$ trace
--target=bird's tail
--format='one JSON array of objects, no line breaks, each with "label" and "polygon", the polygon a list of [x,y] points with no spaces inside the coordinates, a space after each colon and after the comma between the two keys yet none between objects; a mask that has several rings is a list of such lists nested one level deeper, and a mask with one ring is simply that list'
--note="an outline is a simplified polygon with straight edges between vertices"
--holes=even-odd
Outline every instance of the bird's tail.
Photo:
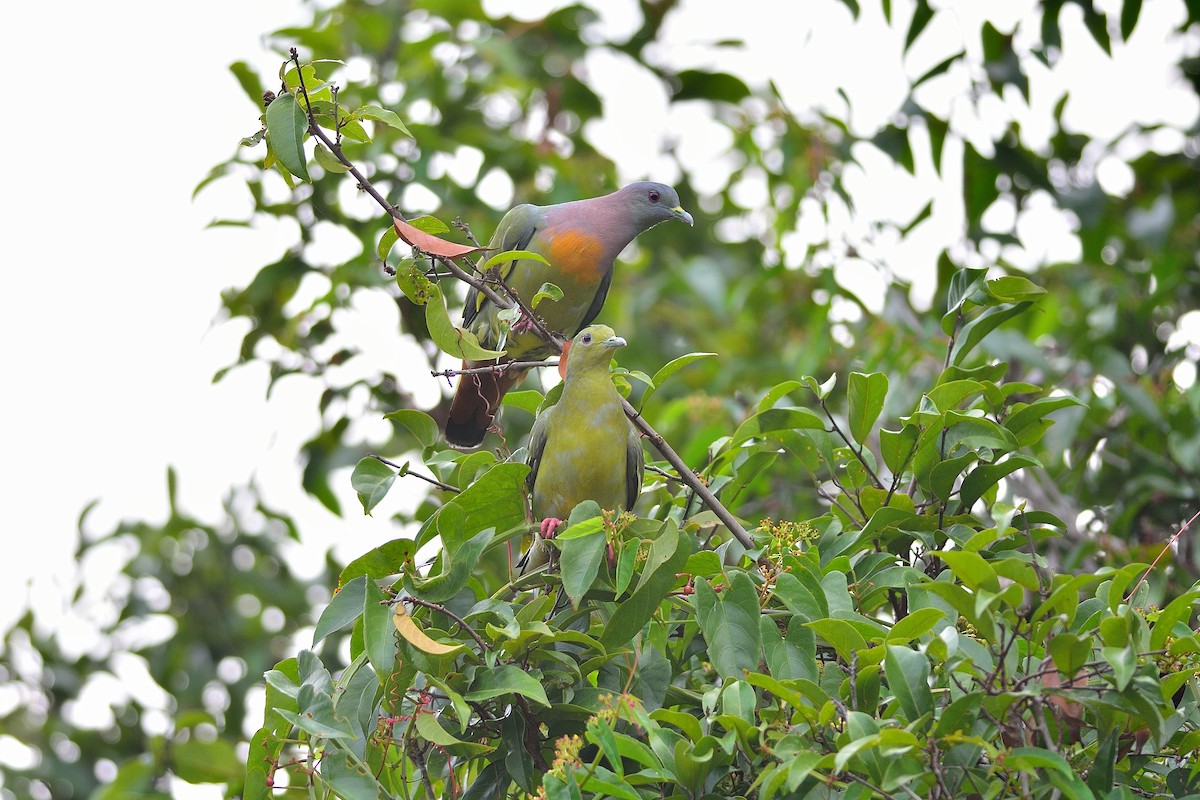
[{"label": "bird's tail", "polygon": [[[484,372],[461,375],[451,406],[445,429],[445,437],[448,444],[459,449],[470,449],[480,445],[493,422],[499,408],[500,400],[523,376],[524,372],[506,370],[502,372]],[[463,369],[471,365],[464,360]]]}]

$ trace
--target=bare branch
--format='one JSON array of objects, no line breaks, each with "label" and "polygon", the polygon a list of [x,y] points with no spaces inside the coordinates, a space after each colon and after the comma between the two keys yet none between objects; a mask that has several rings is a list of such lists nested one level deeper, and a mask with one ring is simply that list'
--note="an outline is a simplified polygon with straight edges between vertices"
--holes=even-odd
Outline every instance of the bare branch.
[{"label": "bare branch", "polygon": [[459,488],[430,477],[412,471],[404,465],[399,465],[376,454],[369,454],[371,458],[375,459],[386,465],[402,471],[402,475],[414,477],[424,481],[438,488],[455,493],[462,492]]}]

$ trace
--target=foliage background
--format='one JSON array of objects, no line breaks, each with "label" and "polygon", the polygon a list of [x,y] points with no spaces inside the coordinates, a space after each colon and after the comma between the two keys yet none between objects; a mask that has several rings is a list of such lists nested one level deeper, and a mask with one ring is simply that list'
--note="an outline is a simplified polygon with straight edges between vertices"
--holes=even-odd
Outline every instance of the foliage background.
[{"label": "foliage background", "polygon": [[[355,156],[376,166],[375,178],[395,191],[420,183],[431,193],[398,196],[408,210],[432,202],[487,232],[506,201],[488,209],[484,169],[462,181],[445,157],[467,144],[512,180],[514,195],[549,200],[594,193],[614,184],[614,166],[581,134],[602,110],[588,82],[563,69],[596,50],[660,74],[679,112],[717,120],[729,144],[725,180],[714,180],[711,160],[685,158],[687,137],[655,167],[676,163],[685,205],[704,219],[696,232],[656,229],[622,268],[605,316],[633,344],[623,361],[649,370],[688,350],[713,350],[721,359],[691,367],[660,399],[655,423],[696,464],[711,440],[732,430],[762,389],[786,377],[858,370],[909,376],[894,383],[894,414],[913,404],[902,394],[933,382],[945,346],[935,323],[952,267],[979,264],[1035,268],[1049,295],[988,347],[1037,383],[1065,388],[1088,408],[1063,413],[1039,453],[1049,475],[1026,477],[1017,490],[1072,523],[1051,554],[1058,569],[1072,572],[1152,557],[1194,503],[1200,444],[1194,432],[1196,346],[1175,335],[1182,317],[1196,308],[1195,103],[1190,116],[1094,135],[1074,129],[1040,59],[1061,63],[1036,7],[1010,42],[1015,14],[991,29],[961,21],[947,57],[961,44],[968,57],[925,85],[930,95],[900,87],[894,110],[876,124],[853,118],[854,94],[844,106],[790,104],[786,115],[758,74],[729,79],[662,64],[651,45],[669,5],[644,5],[644,23],[628,42],[591,41],[588,10],[568,8],[538,23],[499,18],[489,38],[470,22],[483,16],[471,3],[438,6],[451,25],[436,24],[423,9],[384,5],[349,4],[318,12],[321,24],[282,32],[279,45],[298,43],[320,56],[359,56],[351,64],[386,81],[361,80],[347,89],[392,106],[399,90],[418,145],[382,135]],[[122,545],[128,561],[106,594],[114,609],[98,626],[115,634],[164,612],[181,624],[174,638],[119,636],[88,661],[66,656],[28,616],[9,636],[5,649],[9,694],[21,699],[5,726],[43,754],[31,774],[62,792],[87,793],[94,758],[125,764],[142,751],[155,754],[131,780],[168,768],[185,779],[236,779],[204,772],[232,752],[219,730],[240,732],[244,692],[291,643],[264,635],[265,618],[255,605],[228,631],[188,614],[247,595],[282,614],[284,633],[303,625],[330,578],[319,574],[295,580],[278,564],[288,524],[265,513],[251,489],[237,489],[225,522],[199,522],[173,508],[166,526],[122,522],[83,540],[81,556]],[[304,486],[329,507],[340,505],[331,483],[368,448],[396,455],[408,444],[400,432],[364,420],[409,403],[437,411],[409,374],[339,370],[394,328],[339,339],[332,334],[358,297],[387,292],[373,249],[378,230],[342,184],[320,181],[311,196],[286,194],[278,177],[231,164],[223,169],[251,187],[256,220],[296,216],[302,240],[343,224],[362,244],[362,255],[331,266],[307,248],[294,248],[223,302],[229,314],[246,322],[242,359],[270,364],[271,382],[303,379],[320,388],[321,431],[304,446]],[[82,729],[60,713],[96,669],[121,674],[115,661],[133,651],[174,699],[123,702],[101,732]],[[936,181],[936,163],[963,206],[924,208],[908,194],[875,200],[854,181],[884,171],[890,159]],[[808,485],[783,468],[769,471],[738,511],[748,519],[783,513],[800,519],[822,511]],[[936,289],[905,293],[901,253],[941,217],[961,220],[961,239],[940,242]],[[1057,210],[1078,226],[1079,258],[1051,264],[1024,245],[1022,223]],[[1121,46],[1121,6],[1097,26],[1097,12],[1070,3],[1061,10],[1064,61],[1074,47]],[[1175,77],[1195,95],[1195,9],[1171,3],[1169,24],[1187,29]],[[914,9],[896,4],[892,26],[897,49],[914,29]],[[1195,549],[1185,537],[1174,574],[1185,587],[1195,578]],[[892,286],[882,299],[849,279],[847,264]],[[911,85],[941,60],[926,55],[903,70]],[[1024,115],[1020,90],[1028,80],[1031,105],[1043,111],[1040,128]],[[401,330],[421,335],[411,309],[395,301]],[[187,663],[188,685],[170,684],[171,664]],[[16,795],[46,791],[16,772]],[[168,724],[146,722],[148,706],[165,706]],[[930,154],[948,117],[950,131],[937,162]],[[957,101],[944,108],[933,88],[940,79]],[[1159,577],[1156,598],[1176,592]],[[882,25],[880,10],[869,6],[863,16]],[[929,31],[946,22],[945,11],[932,15]],[[1105,187],[1105,168],[1124,176]]]}]

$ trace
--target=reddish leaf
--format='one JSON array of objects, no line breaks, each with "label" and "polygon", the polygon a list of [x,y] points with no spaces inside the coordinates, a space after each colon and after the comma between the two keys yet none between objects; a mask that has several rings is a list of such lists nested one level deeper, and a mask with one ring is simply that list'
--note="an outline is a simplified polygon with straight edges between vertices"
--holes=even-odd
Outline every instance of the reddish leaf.
[{"label": "reddish leaf", "polygon": [[485,250],[483,247],[462,245],[445,240],[422,231],[402,220],[394,217],[393,224],[400,238],[410,245],[425,253],[442,258],[454,259]]}]

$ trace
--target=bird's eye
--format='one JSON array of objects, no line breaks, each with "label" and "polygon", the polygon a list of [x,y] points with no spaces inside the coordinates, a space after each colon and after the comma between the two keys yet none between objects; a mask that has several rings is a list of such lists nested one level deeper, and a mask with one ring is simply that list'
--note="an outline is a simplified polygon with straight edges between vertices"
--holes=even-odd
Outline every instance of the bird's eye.
[{"label": "bird's eye", "polygon": [[584,334],[581,338],[581,343],[586,345],[592,343],[592,338],[591,334]]},{"label": "bird's eye", "polygon": [[660,194],[657,190],[653,190],[648,193],[648,199],[650,203],[654,204],[659,202],[660,198]]}]

